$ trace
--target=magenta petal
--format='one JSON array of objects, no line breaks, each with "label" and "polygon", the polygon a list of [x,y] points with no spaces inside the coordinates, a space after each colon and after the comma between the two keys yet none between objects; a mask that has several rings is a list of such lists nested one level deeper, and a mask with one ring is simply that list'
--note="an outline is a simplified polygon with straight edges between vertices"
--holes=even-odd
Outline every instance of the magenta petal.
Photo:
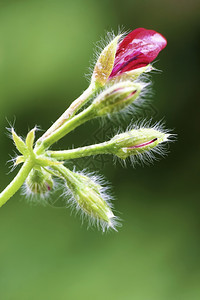
[{"label": "magenta petal", "polygon": [[134,30],[129,33],[121,42],[118,47],[117,51],[116,56],[118,56],[120,52],[124,50],[128,45],[139,33],[146,30],[145,28],[138,28]]},{"label": "magenta petal", "polygon": [[158,55],[161,50],[167,45],[166,39],[160,34],[153,30],[147,30],[143,28],[138,28],[127,35],[122,41],[119,45],[117,50],[113,68],[112,72],[110,76],[111,77],[118,75],[124,72],[139,68],[140,67],[145,66],[152,62]]}]

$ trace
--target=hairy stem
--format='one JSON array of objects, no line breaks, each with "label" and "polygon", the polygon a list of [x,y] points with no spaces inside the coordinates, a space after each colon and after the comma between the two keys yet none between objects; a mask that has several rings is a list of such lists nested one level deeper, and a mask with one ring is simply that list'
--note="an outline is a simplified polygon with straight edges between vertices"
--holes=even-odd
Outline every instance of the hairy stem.
[{"label": "hairy stem", "polygon": [[111,153],[110,148],[111,145],[110,142],[103,142],[105,143],[101,143],[83,147],[79,147],[79,148],[61,151],[48,151],[47,153],[49,156],[58,160],[61,160],[74,159],[88,156],[102,154],[109,154]]},{"label": "hairy stem", "polygon": [[[96,87],[90,85],[88,89],[77,99],[73,102],[70,106],[62,115],[37,142],[36,153],[39,154],[43,152],[46,149],[65,135],[74,129],[78,126],[89,120],[95,116],[90,106],[85,110],[79,114],[77,116],[73,117],[80,108],[89,100],[96,90]],[[34,162],[30,157],[24,164],[16,176],[12,181],[0,194],[0,207],[8,201],[19,189],[22,185],[26,179],[34,164]]]},{"label": "hairy stem", "polygon": [[83,94],[74,101],[53,125],[48,129],[38,141],[43,141],[49,136],[56,130],[60,127],[67,121],[72,118],[81,107],[88,102],[96,90],[93,85],[90,85],[83,93]]},{"label": "hairy stem", "polygon": [[53,144],[59,140],[67,134],[79,126],[87,121],[92,119],[92,118],[96,117],[96,114],[92,106],[89,106],[88,108],[84,110],[80,113],[65,123],[50,135],[40,144],[39,143],[36,149],[36,153],[39,154],[43,152],[44,150],[48,148]]},{"label": "hairy stem", "polygon": [[69,170],[69,169],[62,165],[54,165],[56,166],[52,166],[52,170],[53,169],[58,172],[67,183],[67,184],[71,184],[73,182],[77,182],[78,185],[80,183],[76,177],[74,176],[73,172]]},{"label": "hairy stem", "polygon": [[23,184],[32,168],[34,163],[32,160],[27,160],[23,165],[20,170],[16,176],[11,182],[0,194],[0,207],[6,203],[20,188]]}]

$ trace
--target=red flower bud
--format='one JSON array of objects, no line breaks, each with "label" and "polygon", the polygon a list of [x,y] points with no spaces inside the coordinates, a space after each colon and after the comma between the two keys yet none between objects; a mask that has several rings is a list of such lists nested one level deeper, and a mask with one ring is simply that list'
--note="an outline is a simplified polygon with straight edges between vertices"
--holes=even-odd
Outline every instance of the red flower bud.
[{"label": "red flower bud", "polygon": [[113,68],[111,73],[110,78],[135,69],[146,66],[150,63],[157,57],[159,53],[167,44],[166,39],[160,34],[153,30],[148,30],[144,28],[137,28],[128,34],[119,44],[116,53]]}]

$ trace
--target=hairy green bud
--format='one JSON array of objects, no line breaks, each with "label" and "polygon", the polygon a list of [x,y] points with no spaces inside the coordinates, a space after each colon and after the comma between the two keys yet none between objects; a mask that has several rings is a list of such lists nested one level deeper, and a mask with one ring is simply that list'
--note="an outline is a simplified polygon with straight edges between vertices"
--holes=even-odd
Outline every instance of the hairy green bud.
[{"label": "hairy green bud", "polygon": [[102,185],[98,183],[98,178],[95,177],[91,178],[85,175],[73,172],[69,170],[62,166],[63,167],[58,167],[59,170],[63,169],[62,173],[67,183],[68,193],[72,196],[71,200],[76,203],[76,208],[84,213],[90,219],[92,223],[95,222],[102,227],[103,231],[107,228],[111,228],[115,229],[115,225],[117,224],[116,219],[111,209],[109,202],[110,198],[105,191],[105,189]]},{"label": "hairy green bud", "polygon": [[92,105],[95,110],[97,115],[100,116],[117,112],[123,109],[132,103],[139,95],[142,89],[142,84],[138,83],[134,83],[130,81],[124,81],[126,82],[121,82],[117,83],[106,89],[101,93],[99,95],[94,101]]},{"label": "hairy green bud", "polygon": [[139,129],[134,129],[125,133],[120,134],[113,137],[111,140],[112,147],[110,148],[113,154],[114,154],[120,158],[125,159],[130,156],[132,155],[136,155],[140,153],[143,153],[150,150],[154,148],[161,143],[167,141],[169,134],[167,134],[159,130],[152,128],[141,128]]},{"label": "hairy green bud", "polygon": [[53,187],[53,182],[52,175],[50,174],[42,168],[38,168],[40,169],[32,169],[32,170],[27,178],[25,183],[28,194],[35,195],[45,196]]}]

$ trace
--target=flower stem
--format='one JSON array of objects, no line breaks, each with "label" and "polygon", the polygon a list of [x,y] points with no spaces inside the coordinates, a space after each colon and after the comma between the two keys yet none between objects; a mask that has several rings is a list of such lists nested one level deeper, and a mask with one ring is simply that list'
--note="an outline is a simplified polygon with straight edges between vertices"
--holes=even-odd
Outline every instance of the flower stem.
[{"label": "flower stem", "polygon": [[50,134],[46,139],[41,142],[41,144],[38,143],[36,150],[37,155],[38,154],[41,154],[44,150],[48,148],[53,144],[59,140],[67,134],[82,124],[91,119],[95,117],[96,117],[96,113],[92,105],[91,105],[80,113],[65,123],[55,131]]},{"label": "flower stem", "polygon": [[53,169],[60,174],[65,181],[70,185],[70,184],[75,183],[78,185],[80,184],[80,183],[76,177],[73,175],[75,174],[63,165],[54,165],[56,166],[52,166],[52,170]]},{"label": "flower stem", "polygon": [[51,156],[50,157],[54,158],[58,160],[61,160],[74,159],[88,156],[102,154],[110,154],[110,146],[111,146],[110,142],[103,142],[105,143],[101,143],[83,147],[79,147],[79,148],[61,151],[48,151],[47,154]]},{"label": "flower stem", "polygon": [[39,141],[43,141],[44,140],[49,136],[56,130],[60,127],[67,121],[73,117],[76,113],[83,105],[87,103],[94,93],[95,91],[96,93],[96,87],[95,89],[94,85],[90,85],[83,93],[83,94],[74,101],[53,125],[47,130],[39,140]]},{"label": "flower stem", "polygon": [[62,165],[56,165],[52,167],[53,169],[57,171],[66,179],[67,179],[69,178],[74,180],[73,172],[69,170],[69,169]]},{"label": "flower stem", "polygon": [[20,170],[16,176],[11,182],[0,194],[0,207],[6,203],[19,189],[22,185],[26,179],[34,164],[35,163],[31,160],[27,160],[23,165]]}]

